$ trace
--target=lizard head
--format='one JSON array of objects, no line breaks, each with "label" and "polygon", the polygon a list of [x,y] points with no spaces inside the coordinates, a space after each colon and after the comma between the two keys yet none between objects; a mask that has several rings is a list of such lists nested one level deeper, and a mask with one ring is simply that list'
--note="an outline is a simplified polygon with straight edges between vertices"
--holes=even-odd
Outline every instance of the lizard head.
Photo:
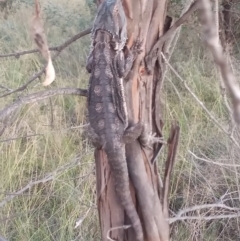
[{"label": "lizard head", "polygon": [[92,32],[92,36],[93,38],[98,30],[102,30],[106,31],[111,34],[112,38],[112,41],[111,41],[113,45],[115,50],[119,50],[123,49],[127,39],[127,25],[125,13],[122,4],[121,0],[104,0],[100,5],[98,9],[97,13],[93,26]]}]

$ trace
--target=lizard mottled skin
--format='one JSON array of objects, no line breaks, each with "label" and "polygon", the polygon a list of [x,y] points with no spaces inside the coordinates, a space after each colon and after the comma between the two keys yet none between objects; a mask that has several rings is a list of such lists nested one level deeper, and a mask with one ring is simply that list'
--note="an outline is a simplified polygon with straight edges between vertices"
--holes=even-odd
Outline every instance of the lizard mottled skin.
[{"label": "lizard mottled skin", "polygon": [[90,79],[88,97],[88,111],[91,135],[92,142],[99,148],[103,148],[106,152],[109,164],[114,177],[116,194],[120,203],[128,216],[136,234],[136,240],[143,241],[143,232],[140,220],[134,205],[129,188],[129,179],[125,151],[125,143],[132,141],[138,138],[144,130],[142,124],[129,125],[127,117],[127,111],[125,103],[125,98],[123,84],[123,78],[131,68],[133,60],[139,52],[140,44],[136,42],[133,47],[128,53],[127,58],[122,51],[125,45],[127,37],[126,28],[126,19],[122,5],[121,0],[105,0],[99,7],[92,31],[92,49],[88,59],[86,68],[91,75]]}]

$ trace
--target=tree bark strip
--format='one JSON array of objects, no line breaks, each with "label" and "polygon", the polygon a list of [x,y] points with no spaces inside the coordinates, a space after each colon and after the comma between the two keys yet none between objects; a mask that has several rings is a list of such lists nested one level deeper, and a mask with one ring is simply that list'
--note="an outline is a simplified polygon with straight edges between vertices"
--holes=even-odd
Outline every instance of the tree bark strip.
[{"label": "tree bark strip", "polygon": [[[129,119],[135,123],[140,120],[145,123],[148,128],[148,133],[155,132],[158,137],[162,137],[162,129],[163,125],[161,112],[160,93],[162,82],[163,62],[159,63],[157,60],[153,68],[153,74],[148,74],[144,64],[144,59],[150,52],[158,40],[164,33],[164,27],[166,16],[167,0],[149,0],[147,3],[143,0],[141,1],[127,0],[124,4],[127,8],[126,14],[128,22],[128,44],[129,48],[138,37],[143,43],[143,52],[138,57],[128,77],[125,87]],[[126,145],[126,153],[130,178],[132,183],[130,186],[132,192],[133,200],[136,200],[136,206],[141,219],[145,235],[145,241],[169,241],[169,224],[165,216],[163,204],[160,197],[165,195],[159,191],[164,190],[160,183],[156,158],[162,147],[162,143],[156,143],[152,145],[152,149],[141,147],[138,141]],[[120,227],[128,224],[127,216],[122,210],[118,203],[115,193],[113,180],[106,156],[104,152],[100,150],[95,150],[97,185],[98,207],[102,237],[102,241],[107,241],[107,235],[109,230],[114,227]],[[121,228],[110,232],[111,239],[121,241],[135,241],[134,234],[132,227],[126,230]]]}]

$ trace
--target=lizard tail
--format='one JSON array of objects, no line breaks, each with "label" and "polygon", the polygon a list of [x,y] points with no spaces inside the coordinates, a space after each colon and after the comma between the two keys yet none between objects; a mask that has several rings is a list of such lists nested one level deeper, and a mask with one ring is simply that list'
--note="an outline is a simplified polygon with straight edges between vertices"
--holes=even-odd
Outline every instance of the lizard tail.
[{"label": "lizard tail", "polygon": [[143,241],[143,231],[139,216],[134,205],[131,195],[129,187],[129,178],[127,165],[126,160],[125,151],[125,147],[113,150],[109,152],[106,151],[108,159],[109,164],[114,176],[116,194],[118,197],[120,203],[128,216],[133,227],[136,235],[136,240],[139,241]]}]

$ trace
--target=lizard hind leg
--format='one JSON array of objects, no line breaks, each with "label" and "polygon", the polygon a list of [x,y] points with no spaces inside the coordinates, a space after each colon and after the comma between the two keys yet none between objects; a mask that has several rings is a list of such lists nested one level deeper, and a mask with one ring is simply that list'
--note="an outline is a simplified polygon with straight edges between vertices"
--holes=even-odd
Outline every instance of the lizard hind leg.
[{"label": "lizard hind leg", "polygon": [[133,142],[135,140],[142,134],[143,130],[143,125],[139,122],[136,124],[130,125],[125,131],[123,135],[123,141],[125,144],[128,143]]},{"label": "lizard hind leg", "polygon": [[152,149],[152,144],[157,143],[165,143],[163,138],[161,137],[156,137],[156,136],[155,132],[153,135],[148,129],[147,126],[140,122],[136,123],[138,124],[133,124],[128,127],[125,131],[123,135],[123,141],[125,144],[130,143],[137,139],[138,139],[140,143],[143,147],[147,147],[151,149]]},{"label": "lizard hind leg", "polygon": [[142,51],[142,42],[141,42],[138,40],[136,40],[130,50],[126,45],[124,48],[125,51],[121,50],[117,51],[117,53],[115,57],[113,62],[115,71],[120,78],[125,78],[128,74],[129,73],[136,58],[138,54],[140,54]]}]

